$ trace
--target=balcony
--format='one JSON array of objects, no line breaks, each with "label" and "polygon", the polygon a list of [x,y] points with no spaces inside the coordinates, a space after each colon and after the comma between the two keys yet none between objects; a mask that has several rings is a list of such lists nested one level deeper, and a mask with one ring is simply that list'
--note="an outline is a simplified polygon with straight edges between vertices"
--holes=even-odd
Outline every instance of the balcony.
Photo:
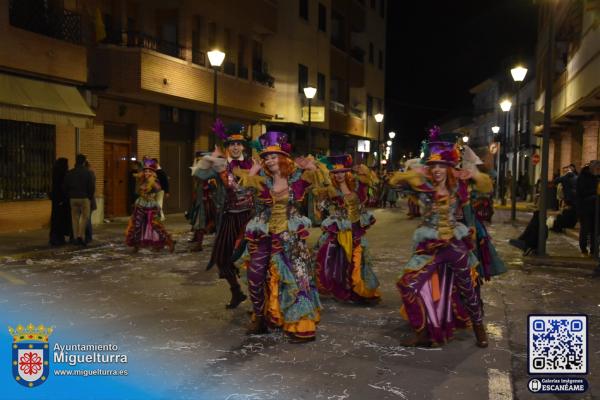
[{"label": "balcony", "polygon": [[362,48],[358,47],[353,47],[349,52],[351,57],[355,60],[361,63],[365,63],[364,62],[365,51]]},{"label": "balcony", "polygon": [[127,47],[139,47],[159,52],[176,58],[185,59],[185,47],[179,45],[179,44],[163,40],[164,39],[157,38],[142,32],[136,31],[127,31]]},{"label": "balcony", "polygon": [[330,110],[335,111],[335,112],[345,114],[346,112],[346,108],[344,104],[336,101],[331,100],[330,103]]},{"label": "balcony", "polygon": [[228,75],[235,76],[236,76],[236,64],[232,62],[225,62],[223,66],[224,73]]},{"label": "balcony", "polygon": [[198,49],[192,49],[192,63],[193,63],[197,65],[206,66],[206,53]]},{"label": "balcony", "polygon": [[[188,101],[208,107],[212,106],[213,98],[214,72],[206,68],[201,68],[188,62],[169,57],[142,47],[134,48],[109,46],[98,49],[98,63],[94,67],[93,84],[106,85],[113,94],[129,97],[151,99],[166,105],[174,105],[182,101]],[[242,80],[224,73],[219,73],[218,79],[219,89],[218,94],[220,108],[253,113],[258,117],[269,117],[275,113],[275,91],[268,87]]]},{"label": "balcony", "polygon": [[243,66],[239,66],[238,69],[238,76],[239,78],[247,80],[249,77],[249,71],[247,67]]},{"label": "balcony", "polygon": [[54,8],[50,9],[42,6],[37,9],[32,9],[30,2],[19,0],[9,0],[9,21],[12,26],[57,39],[78,44],[82,42],[81,23],[81,16],[71,11],[60,8]]},{"label": "balcony", "polygon": [[252,80],[263,85],[273,88],[275,82],[275,78],[268,73],[267,63],[260,59],[255,59],[253,62]]}]

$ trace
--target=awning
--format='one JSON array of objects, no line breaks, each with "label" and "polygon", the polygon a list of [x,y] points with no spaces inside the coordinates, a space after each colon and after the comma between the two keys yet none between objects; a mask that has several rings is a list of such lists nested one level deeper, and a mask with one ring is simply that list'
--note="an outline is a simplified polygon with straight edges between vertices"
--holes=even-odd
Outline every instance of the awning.
[{"label": "awning", "polygon": [[93,117],[95,116],[76,87],[45,81],[41,81],[0,73],[0,119],[6,119],[56,125],[70,125],[80,128],[91,128],[93,124]]}]

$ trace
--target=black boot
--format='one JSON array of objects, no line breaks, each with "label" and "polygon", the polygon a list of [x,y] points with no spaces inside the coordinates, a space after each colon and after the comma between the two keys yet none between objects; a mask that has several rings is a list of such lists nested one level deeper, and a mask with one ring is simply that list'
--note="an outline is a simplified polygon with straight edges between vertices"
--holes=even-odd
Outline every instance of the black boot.
[{"label": "black boot", "polygon": [[419,331],[416,331],[414,336],[408,339],[401,341],[401,345],[407,347],[429,347],[433,344],[429,336],[427,329],[424,328]]},{"label": "black boot", "polygon": [[246,333],[247,335],[251,335],[264,334],[268,333],[268,330],[266,322],[263,316],[254,316],[247,328]]},{"label": "black boot", "polygon": [[229,304],[225,305],[227,309],[233,309],[237,308],[238,305],[247,299],[247,297],[241,290],[240,286],[239,285],[230,288],[231,292],[232,292],[232,296]]},{"label": "black boot", "polygon": [[488,340],[487,335],[484,324],[482,323],[478,323],[480,324],[473,324],[473,328],[476,338],[476,345],[479,347],[484,348],[488,347]]}]

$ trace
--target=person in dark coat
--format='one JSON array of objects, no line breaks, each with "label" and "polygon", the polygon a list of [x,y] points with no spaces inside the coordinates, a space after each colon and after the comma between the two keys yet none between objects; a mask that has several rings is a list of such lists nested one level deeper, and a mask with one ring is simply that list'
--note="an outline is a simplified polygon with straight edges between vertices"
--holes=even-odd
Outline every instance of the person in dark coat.
[{"label": "person in dark coat", "polygon": [[68,171],[68,160],[65,158],[58,158],[54,164],[52,174],[52,189],[49,195],[52,205],[51,214],[49,242],[50,246],[57,246],[64,245],[66,236],[73,240],[71,221],[71,214],[69,202],[64,187],[64,183],[65,177]]},{"label": "person in dark coat", "polygon": [[596,189],[598,182],[598,178],[593,173],[589,165],[583,168],[576,184],[576,199],[579,223],[580,223],[579,240],[580,251],[584,254],[588,254],[588,245],[592,246],[592,239],[594,232],[595,204],[596,204]]},{"label": "person in dark coat", "polygon": [[91,172],[85,167],[86,157],[82,154],[76,155],[76,166],[66,174],[64,186],[68,197],[71,209],[71,217],[73,233],[76,239],[77,244],[85,246],[85,229],[90,213],[91,203],[90,199],[95,196],[95,190],[94,179]]}]

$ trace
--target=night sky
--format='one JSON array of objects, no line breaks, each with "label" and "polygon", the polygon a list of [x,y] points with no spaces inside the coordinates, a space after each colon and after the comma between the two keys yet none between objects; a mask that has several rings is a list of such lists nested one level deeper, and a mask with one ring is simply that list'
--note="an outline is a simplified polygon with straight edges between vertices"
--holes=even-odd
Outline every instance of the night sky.
[{"label": "night sky", "polygon": [[[431,123],[449,115],[458,115],[463,111],[469,116],[472,98],[469,89],[486,79],[505,70],[508,75],[511,65],[521,59],[534,58],[537,35],[537,7],[532,0],[501,0],[411,1],[389,0],[388,16],[385,131],[396,131],[396,150],[401,152],[416,151]],[[532,74],[535,69],[531,64],[529,70]]]}]

